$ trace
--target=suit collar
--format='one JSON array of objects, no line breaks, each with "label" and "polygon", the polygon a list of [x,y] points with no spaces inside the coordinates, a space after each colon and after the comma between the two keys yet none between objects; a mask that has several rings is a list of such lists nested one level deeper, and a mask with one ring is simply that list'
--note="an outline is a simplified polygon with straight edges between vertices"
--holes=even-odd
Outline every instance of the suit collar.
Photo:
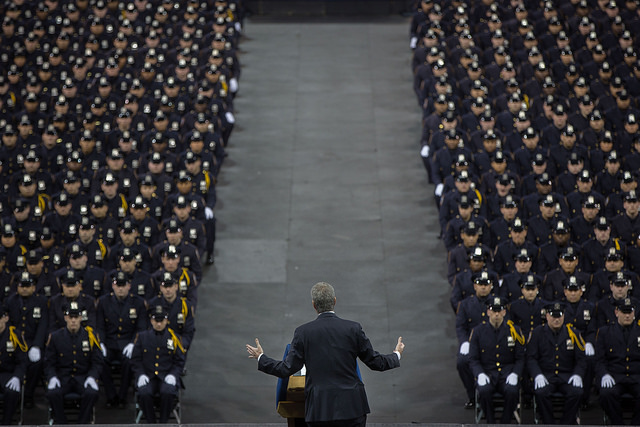
[{"label": "suit collar", "polygon": [[334,311],[328,311],[330,312],[325,312],[318,314],[318,318],[333,317],[337,317]]}]

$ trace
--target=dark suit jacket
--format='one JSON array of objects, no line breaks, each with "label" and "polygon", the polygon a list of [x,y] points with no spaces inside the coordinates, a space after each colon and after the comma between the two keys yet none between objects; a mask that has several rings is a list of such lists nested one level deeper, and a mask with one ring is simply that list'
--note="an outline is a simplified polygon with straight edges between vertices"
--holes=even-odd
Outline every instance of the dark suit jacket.
[{"label": "dark suit jacket", "polygon": [[306,365],[305,405],[305,418],[307,422],[331,421],[357,418],[370,412],[364,386],[356,371],[356,358],[360,358],[371,370],[382,371],[400,366],[397,354],[382,355],[375,351],[359,323],[339,318],[333,313],[322,313],[315,320],[300,326],[295,330],[289,353],[284,361],[277,361],[263,354],[258,361],[258,369],[269,374],[284,378],[293,374]]}]

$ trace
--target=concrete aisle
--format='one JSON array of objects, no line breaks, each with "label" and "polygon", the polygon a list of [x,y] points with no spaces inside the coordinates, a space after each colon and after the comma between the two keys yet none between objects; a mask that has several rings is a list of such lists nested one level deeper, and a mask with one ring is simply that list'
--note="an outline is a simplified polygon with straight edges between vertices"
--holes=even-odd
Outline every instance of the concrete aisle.
[{"label": "concrete aisle", "polygon": [[238,123],[218,187],[218,237],[215,266],[208,269],[200,289],[196,336],[188,361],[185,400],[185,422],[284,422],[275,411],[275,379],[258,372],[255,361],[247,359],[244,344],[259,336],[266,353],[279,358],[298,324],[314,319],[308,289],[322,279],[336,286],[338,315],[360,321],[378,351],[391,352],[399,335],[403,336],[407,346],[401,369],[381,374],[362,369],[372,410],[370,422],[470,422],[473,414],[461,411],[463,400],[453,358],[456,344],[445,273],[445,253],[437,234],[437,217],[419,154],[420,116],[412,90],[406,19],[395,17],[372,22],[296,23],[248,22],[240,60],[243,70],[236,106]]}]

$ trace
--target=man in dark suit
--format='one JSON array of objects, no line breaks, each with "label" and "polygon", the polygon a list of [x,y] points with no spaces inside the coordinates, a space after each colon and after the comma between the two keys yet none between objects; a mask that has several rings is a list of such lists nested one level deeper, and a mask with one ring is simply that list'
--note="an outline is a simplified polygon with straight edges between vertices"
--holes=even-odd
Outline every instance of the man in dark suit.
[{"label": "man in dark suit", "polygon": [[258,359],[258,369],[266,373],[283,378],[289,377],[306,365],[305,406],[305,419],[310,427],[330,426],[353,427],[366,425],[366,414],[370,412],[364,386],[358,375],[356,357],[373,370],[382,371],[398,367],[404,345],[400,336],[393,354],[382,355],[375,351],[359,323],[338,318],[333,310],[336,300],[334,288],[329,283],[319,282],[311,288],[312,304],[318,315],[317,319],[296,328],[289,353],[283,362],[267,357],[264,353],[257,338],[255,347],[246,345],[250,358]]}]

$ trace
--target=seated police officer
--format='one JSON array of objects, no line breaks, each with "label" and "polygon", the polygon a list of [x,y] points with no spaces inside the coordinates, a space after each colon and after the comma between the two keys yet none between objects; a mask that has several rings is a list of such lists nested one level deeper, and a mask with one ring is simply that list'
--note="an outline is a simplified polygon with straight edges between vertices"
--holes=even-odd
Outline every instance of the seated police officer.
[{"label": "seated police officer", "polygon": [[33,407],[33,398],[35,389],[39,382],[42,374],[42,354],[48,332],[48,305],[46,297],[35,294],[36,286],[32,276],[26,271],[21,273],[16,292],[7,299],[6,304],[12,326],[14,326],[25,341],[28,347],[28,355],[29,363],[25,366],[27,375],[24,395],[26,407]]},{"label": "seated police officer", "polygon": [[560,393],[565,399],[563,413],[560,424],[575,424],[577,413],[583,393],[583,379],[585,375],[586,365],[584,353],[584,341],[579,331],[575,330],[570,324],[564,324],[564,303],[553,303],[545,306],[546,316],[546,325],[540,325],[533,330],[526,347],[527,357],[527,366],[529,373],[534,380],[534,391],[539,407],[539,411],[544,424],[555,424],[552,403],[552,393]]},{"label": "seated police officer", "polygon": [[[185,350],[180,340],[172,329],[168,328],[168,314],[163,306],[159,305],[152,308],[150,315],[152,328],[139,333],[135,341],[131,362],[140,404],[145,417],[148,423],[166,423],[172,408],[173,401],[178,392],[180,377],[185,364]],[[159,395],[160,400],[159,419],[156,418],[154,406],[154,395]]]},{"label": "seated police officer", "polygon": [[54,422],[58,424],[66,424],[66,417],[64,409],[64,396],[72,392],[81,396],[80,409],[77,424],[86,424],[90,422],[94,404],[98,398],[98,386],[97,381],[100,376],[104,363],[99,342],[90,328],[82,327],[82,308],[74,300],[65,309],[63,316],[67,326],[59,329],[50,335],[45,352],[45,376],[47,380],[47,396],[51,405]]},{"label": "seated police officer", "polygon": [[457,358],[457,369],[466,391],[468,399],[465,405],[466,410],[474,407],[474,378],[471,370],[469,361],[470,341],[473,329],[477,326],[484,323],[488,320],[486,313],[486,305],[490,298],[492,298],[491,294],[494,284],[494,280],[487,272],[483,272],[474,278],[473,282],[474,294],[467,297],[458,303],[456,314],[456,332],[459,344],[459,352]]},{"label": "seated police officer", "polygon": [[157,291],[160,287],[159,285],[167,272],[175,279],[179,286],[179,292],[189,300],[195,307],[197,303],[197,289],[198,283],[195,274],[190,270],[184,267],[180,267],[181,257],[180,249],[173,245],[170,245],[162,250],[161,260],[163,267],[158,269],[151,276]]},{"label": "seated police officer", "polygon": [[88,326],[95,327],[95,322],[96,318],[95,311],[95,300],[92,296],[87,295],[82,292],[82,284],[74,270],[68,270],[64,275],[60,277],[61,287],[61,293],[57,294],[50,298],[49,303],[49,318],[48,327],[50,333],[65,326],[66,322],[64,318],[64,309],[72,302],[77,302],[79,306],[83,307],[81,314],[81,319],[84,326]]},{"label": "seated police officer", "polygon": [[0,307],[0,392],[2,395],[3,406],[2,425],[10,425],[15,411],[19,404],[21,385],[23,381],[26,369],[27,359],[25,352],[27,351],[27,345],[8,325],[9,319],[9,315],[4,307]]},{"label": "seated police officer", "polygon": [[504,398],[504,405],[501,422],[505,424],[510,423],[518,403],[519,391],[519,380],[525,364],[525,339],[519,327],[515,326],[512,321],[505,321],[506,311],[506,299],[499,297],[489,297],[486,308],[488,322],[477,325],[471,333],[469,351],[469,364],[476,381],[480,404],[489,425],[496,422],[493,401],[493,392],[499,392]]},{"label": "seated police officer", "polygon": [[112,285],[113,292],[99,298],[97,306],[97,322],[96,327],[101,343],[101,347],[107,366],[119,362],[121,377],[119,389],[117,393],[109,367],[104,369],[101,377],[108,401],[107,405],[111,407],[117,406],[124,407],[131,378],[130,365],[129,361],[133,348],[133,341],[137,333],[147,329],[146,303],[142,297],[131,293],[131,283],[127,275],[123,271],[118,271],[113,278]]},{"label": "seated police officer", "polygon": [[596,382],[600,389],[600,404],[613,425],[623,425],[621,401],[622,393],[630,393],[633,397],[634,407],[631,425],[640,425],[640,327],[635,320],[635,308],[631,299],[626,298],[617,304],[615,311],[617,322],[609,324],[600,328],[597,335],[595,356],[596,360],[595,366]]},{"label": "seated police officer", "polygon": [[195,308],[188,299],[187,297],[180,294],[178,281],[169,273],[165,272],[162,277],[159,285],[160,289],[160,295],[149,301],[149,307],[153,308],[162,305],[167,312],[169,324],[174,332],[179,336],[185,351],[188,350],[193,339],[195,331],[195,323],[194,316]]}]

